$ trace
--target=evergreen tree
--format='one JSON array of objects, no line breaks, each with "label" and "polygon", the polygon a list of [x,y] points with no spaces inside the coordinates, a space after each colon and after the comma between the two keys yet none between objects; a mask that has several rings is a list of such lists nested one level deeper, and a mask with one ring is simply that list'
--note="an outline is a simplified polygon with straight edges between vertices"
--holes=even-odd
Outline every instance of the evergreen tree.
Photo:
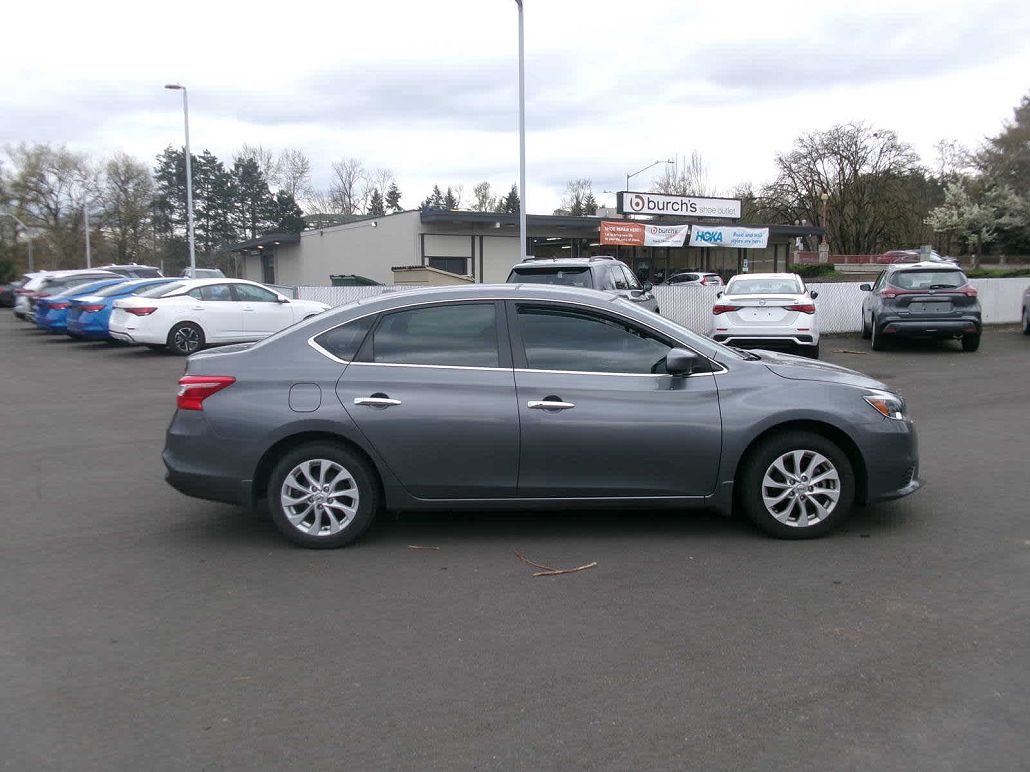
[{"label": "evergreen tree", "polygon": [[443,195],[438,185],[434,185],[432,193],[429,199],[431,208],[444,208],[445,204]]},{"label": "evergreen tree", "polygon": [[499,200],[496,211],[500,213],[518,214],[520,209],[520,201],[517,184],[513,184],[509,192],[506,196]]},{"label": "evergreen tree", "polygon": [[385,211],[383,198],[377,187],[372,192],[369,205],[368,214],[374,216],[384,216],[386,212]]},{"label": "evergreen tree", "polygon": [[592,192],[589,192],[583,202],[583,215],[596,216],[598,208],[598,204]]},{"label": "evergreen tree", "polygon": [[385,207],[392,212],[399,212],[403,210],[400,204],[401,193],[397,185],[396,181],[392,181],[387,191],[385,201]]},{"label": "evergreen tree", "polygon": [[260,232],[270,227],[274,200],[263,174],[257,162],[252,158],[238,158],[235,162],[232,170],[234,209],[234,224],[244,238],[256,238]]},{"label": "evergreen tree", "polygon": [[449,210],[453,210],[457,208],[457,201],[450,186],[448,186],[443,203],[445,209]]},{"label": "evergreen tree", "polygon": [[273,201],[271,230],[280,233],[298,233],[306,228],[302,210],[290,193],[285,190],[281,190],[276,195]]}]

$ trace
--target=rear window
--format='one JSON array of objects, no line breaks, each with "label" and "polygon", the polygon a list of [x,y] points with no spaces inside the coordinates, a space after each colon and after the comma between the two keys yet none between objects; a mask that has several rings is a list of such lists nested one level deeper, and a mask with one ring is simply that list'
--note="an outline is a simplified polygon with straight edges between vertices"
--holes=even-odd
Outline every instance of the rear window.
[{"label": "rear window", "polygon": [[550,267],[519,267],[514,269],[508,279],[509,283],[515,282],[537,284],[546,284],[587,288],[593,288],[589,266],[559,267],[554,266]]},{"label": "rear window", "polygon": [[136,294],[140,297],[160,297],[184,288],[187,285],[183,282],[173,282],[168,284],[160,284]]},{"label": "rear window", "polygon": [[798,294],[802,292],[799,282],[792,278],[766,278],[744,279],[735,278],[730,281],[725,294],[732,295],[794,294]]},{"label": "rear window", "polygon": [[965,275],[960,270],[926,270],[924,271],[896,271],[889,277],[889,283],[898,288],[907,290],[940,289],[959,288],[967,282]]},{"label": "rear window", "polygon": [[346,361],[351,361],[356,355],[367,333],[376,317],[372,315],[339,326],[323,333],[314,339],[315,343],[337,358]]}]

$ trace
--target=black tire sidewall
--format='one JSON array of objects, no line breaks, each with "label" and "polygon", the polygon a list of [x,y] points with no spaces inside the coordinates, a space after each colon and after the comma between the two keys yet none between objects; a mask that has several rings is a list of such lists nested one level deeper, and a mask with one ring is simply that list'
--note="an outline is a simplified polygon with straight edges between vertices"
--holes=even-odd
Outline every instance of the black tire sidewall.
[{"label": "black tire sidewall", "polygon": [[[191,322],[182,322],[174,324],[168,333],[166,346],[169,351],[180,356],[188,356],[203,349],[206,344],[206,338],[203,331],[198,325]],[[195,351],[189,352],[182,351],[175,346],[173,342],[176,331],[183,328],[190,328],[196,330],[199,336],[200,341],[199,345]]]},{"label": "black tire sidewall", "polygon": [[978,333],[974,334],[964,335],[961,340],[963,351],[970,352],[978,351],[981,335]]},{"label": "black tire sidewall", "polygon": [[877,324],[874,316],[872,320],[870,337],[871,339],[871,346],[873,350],[882,351],[887,348],[887,344],[882,333],[877,331]]},{"label": "black tire sidewall", "polygon": [[[821,536],[835,528],[848,516],[855,498],[855,474],[847,455],[834,443],[821,435],[804,431],[785,431],[765,439],[752,450],[742,467],[742,472],[738,481],[738,500],[748,518],[757,526],[768,534],[785,539],[803,539]],[[766,470],[776,458],[792,450],[813,450],[825,456],[836,466],[841,483],[841,493],[834,511],[826,518],[817,524],[802,528],[783,525],[766,510],[762,497],[762,483]]]},{"label": "black tire sidewall", "polygon": [[[354,541],[362,535],[372,523],[379,508],[379,490],[374,472],[363,458],[344,447],[328,442],[306,444],[293,449],[281,457],[270,473],[266,494],[268,510],[278,530],[292,542],[303,547],[313,549],[329,549],[341,547]],[[353,520],[343,531],[332,536],[315,537],[301,532],[288,521],[280,500],[280,489],[288,473],[296,466],[304,461],[316,458],[326,459],[340,463],[352,476],[358,489],[359,499],[358,510]]]}]

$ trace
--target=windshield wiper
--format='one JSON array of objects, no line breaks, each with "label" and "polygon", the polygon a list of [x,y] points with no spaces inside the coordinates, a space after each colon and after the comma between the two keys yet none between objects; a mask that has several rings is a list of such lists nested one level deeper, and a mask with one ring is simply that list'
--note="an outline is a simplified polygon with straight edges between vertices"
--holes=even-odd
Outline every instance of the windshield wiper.
[{"label": "windshield wiper", "polygon": [[735,346],[729,346],[732,350],[743,356],[745,360],[751,361],[760,360],[761,358],[760,356],[754,353]]}]

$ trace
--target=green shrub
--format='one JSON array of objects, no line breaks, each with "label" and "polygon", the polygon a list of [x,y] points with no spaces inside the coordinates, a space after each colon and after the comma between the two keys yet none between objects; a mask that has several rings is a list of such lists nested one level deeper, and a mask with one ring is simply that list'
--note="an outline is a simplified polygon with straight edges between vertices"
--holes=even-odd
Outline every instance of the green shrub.
[{"label": "green shrub", "polygon": [[966,276],[970,278],[1009,278],[1030,277],[1030,269],[1023,268],[1019,269],[984,269],[971,269],[965,271]]},{"label": "green shrub", "polygon": [[791,264],[788,269],[789,272],[794,273],[803,278],[812,278],[833,275],[837,273],[834,265],[827,263],[818,263],[816,264]]},{"label": "green shrub", "polygon": [[7,257],[3,258],[0,258],[0,284],[6,283],[11,281],[17,276],[18,272],[14,261]]}]

